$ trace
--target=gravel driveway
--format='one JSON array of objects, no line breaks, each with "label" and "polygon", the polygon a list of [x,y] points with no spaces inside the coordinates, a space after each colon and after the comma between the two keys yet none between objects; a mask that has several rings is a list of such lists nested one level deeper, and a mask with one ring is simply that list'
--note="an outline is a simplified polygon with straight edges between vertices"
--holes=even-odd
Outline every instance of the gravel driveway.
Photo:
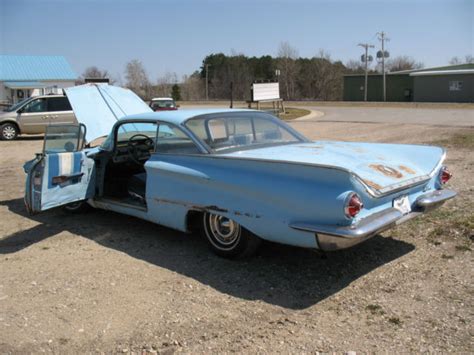
[{"label": "gravel driveway", "polygon": [[449,146],[448,164],[454,173],[452,187],[460,193],[459,197],[436,212],[398,227],[349,250],[329,254],[326,259],[314,251],[266,243],[255,258],[239,261],[224,260],[210,253],[203,240],[140,220],[110,212],[100,211],[74,216],[55,210],[28,217],[23,205],[24,179],[22,164],[41,149],[42,140],[26,138],[13,142],[0,142],[0,219],[0,353],[53,352],[59,353],[98,352],[172,353],[273,352],[289,353],[347,351],[378,352],[473,352],[473,269],[472,246],[474,221],[472,215],[474,177],[474,156],[472,147],[444,139],[468,132],[472,136],[472,129],[401,123],[308,122],[292,122],[295,128],[314,139],[332,139],[411,143],[424,143],[435,141]]}]

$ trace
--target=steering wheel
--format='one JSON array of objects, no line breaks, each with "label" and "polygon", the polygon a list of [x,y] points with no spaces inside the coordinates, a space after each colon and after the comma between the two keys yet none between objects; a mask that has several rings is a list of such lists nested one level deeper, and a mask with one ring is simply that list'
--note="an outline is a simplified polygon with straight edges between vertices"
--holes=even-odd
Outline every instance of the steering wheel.
[{"label": "steering wheel", "polygon": [[[149,155],[149,150],[153,147],[154,141],[149,137],[143,134],[136,134],[132,136],[128,139],[127,147],[128,153],[131,159],[138,164],[141,164],[140,159],[145,152]],[[145,139],[142,141],[135,140],[137,137]]]}]

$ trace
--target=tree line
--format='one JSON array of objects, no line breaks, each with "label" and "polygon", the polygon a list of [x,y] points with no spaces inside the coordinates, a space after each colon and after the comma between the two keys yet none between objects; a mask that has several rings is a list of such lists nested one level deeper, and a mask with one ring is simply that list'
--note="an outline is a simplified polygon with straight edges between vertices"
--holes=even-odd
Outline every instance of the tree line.
[{"label": "tree line", "polygon": [[[250,100],[250,85],[255,82],[262,82],[279,81],[281,97],[286,100],[319,100],[330,101],[342,99],[343,79],[343,74],[361,74],[365,72],[364,63],[353,59],[344,64],[338,60],[333,60],[327,51],[321,50],[314,56],[310,58],[303,58],[298,55],[298,51],[287,42],[282,42],[279,47],[276,56],[265,55],[260,57],[250,57],[243,54],[233,53],[229,55],[219,53],[207,55],[203,60],[200,69],[189,75],[184,75],[180,81],[175,73],[167,73],[151,82],[142,62],[136,59],[132,60],[125,65],[125,82],[120,78],[112,78],[106,70],[101,70],[96,67],[89,67],[85,71],[78,82],[83,82],[84,78],[110,78],[112,83],[130,88],[141,97],[146,100],[159,96],[171,96],[176,100],[204,100],[206,96],[206,79],[209,100],[227,100],[232,96],[234,100]],[[385,66],[388,71],[396,71],[423,68],[423,64],[407,56],[397,56],[386,61]],[[464,60],[454,56],[449,64],[473,63],[473,56],[466,56]],[[380,64],[374,62],[369,68],[371,73],[381,72]]]}]

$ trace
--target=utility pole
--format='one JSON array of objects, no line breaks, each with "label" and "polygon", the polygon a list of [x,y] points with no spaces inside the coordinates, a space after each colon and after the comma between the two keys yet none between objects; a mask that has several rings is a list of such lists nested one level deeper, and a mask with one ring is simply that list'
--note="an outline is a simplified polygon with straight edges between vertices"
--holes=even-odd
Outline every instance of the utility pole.
[{"label": "utility pole", "polygon": [[378,38],[381,42],[381,51],[377,51],[377,58],[381,58],[382,67],[383,81],[383,101],[386,101],[386,83],[385,62],[385,58],[389,58],[389,53],[384,49],[384,45],[385,41],[389,41],[389,38],[387,38],[385,32],[381,31],[382,32],[377,32]]},{"label": "utility pole", "polygon": [[210,64],[206,64],[205,66],[206,70],[206,83],[205,87],[206,91],[206,101],[210,100],[209,99],[208,92],[208,76],[209,66],[211,66]]},{"label": "utility pole", "polygon": [[374,45],[370,45],[366,43],[359,43],[358,46],[364,47],[365,51],[365,55],[362,55],[361,59],[365,64],[365,76],[364,95],[364,101],[367,101],[368,89],[368,62],[373,60],[372,56],[368,56],[368,48],[374,48]]}]

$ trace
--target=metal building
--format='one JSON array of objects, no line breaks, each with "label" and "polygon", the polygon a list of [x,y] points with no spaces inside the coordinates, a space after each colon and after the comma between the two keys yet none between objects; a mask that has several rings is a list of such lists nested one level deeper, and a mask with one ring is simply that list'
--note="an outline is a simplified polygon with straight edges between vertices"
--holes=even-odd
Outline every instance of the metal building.
[{"label": "metal building", "polygon": [[[394,72],[386,74],[387,96],[387,101],[398,102],[408,101],[421,102],[474,102],[474,64],[464,64],[451,66]],[[364,74],[350,74],[344,76],[344,101],[364,101]],[[383,101],[382,74],[369,74],[368,79],[368,101]]]},{"label": "metal building", "polygon": [[61,92],[62,88],[74,86],[77,75],[63,56],[38,56],[16,55],[0,55],[0,105],[10,105],[30,96],[38,95],[48,93],[57,93]]}]

